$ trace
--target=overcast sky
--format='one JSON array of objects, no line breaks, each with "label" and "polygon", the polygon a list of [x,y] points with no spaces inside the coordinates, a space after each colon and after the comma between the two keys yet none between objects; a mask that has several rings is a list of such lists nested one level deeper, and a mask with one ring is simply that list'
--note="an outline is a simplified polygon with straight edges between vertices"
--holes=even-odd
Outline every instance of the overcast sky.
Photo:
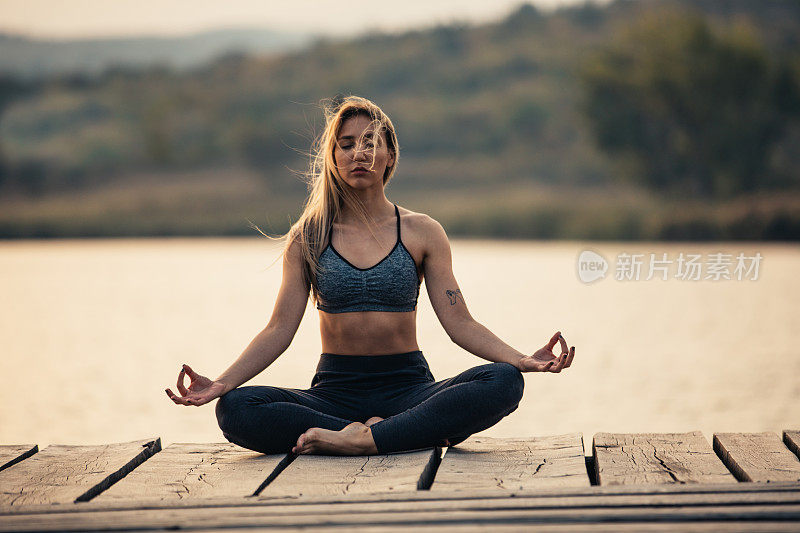
[{"label": "overcast sky", "polygon": [[[455,21],[478,22],[501,18],[521,4],[523,0],[411,0],[383,1],[330,0],[16,0],[0,0],[0,31],[39,37],[68,38],[144,35],[178,35],[211,29],[237,27],[263,27],[290,31],[295,30],[341,36],[376,30],[391,31]],[[534,4],[544,10],[563,5],[580,4],[584,0],[533,0]]]}]

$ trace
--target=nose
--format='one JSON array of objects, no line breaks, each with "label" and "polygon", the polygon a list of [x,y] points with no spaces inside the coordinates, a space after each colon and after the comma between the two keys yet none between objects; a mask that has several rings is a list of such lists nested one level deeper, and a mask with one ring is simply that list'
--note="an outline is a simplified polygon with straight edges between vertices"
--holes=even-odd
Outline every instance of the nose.
[{"label": "nose", "polygon": [[355,160],[366,160],[367,158],[367,148],[365,147],[356,146],[354,149],[353,158]]}]

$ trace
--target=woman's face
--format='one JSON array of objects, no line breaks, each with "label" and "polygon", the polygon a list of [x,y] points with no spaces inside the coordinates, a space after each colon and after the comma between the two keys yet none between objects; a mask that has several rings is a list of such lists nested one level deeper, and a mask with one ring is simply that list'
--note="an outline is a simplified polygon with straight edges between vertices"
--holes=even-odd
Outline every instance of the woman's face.
[{"label": "woman's face", "polygon": [[334,159],[341,177],[351,186],[355,188],[365,188],[378,183],[383,185],[383,177],[388,167],[394,164],[394,156],[388,149],[385,132],[378,137],[377,146],[373,146],[372,135],[374,128],[371,119],[363,115],[356,115],[345,120],[340,129],[334,151]]}]

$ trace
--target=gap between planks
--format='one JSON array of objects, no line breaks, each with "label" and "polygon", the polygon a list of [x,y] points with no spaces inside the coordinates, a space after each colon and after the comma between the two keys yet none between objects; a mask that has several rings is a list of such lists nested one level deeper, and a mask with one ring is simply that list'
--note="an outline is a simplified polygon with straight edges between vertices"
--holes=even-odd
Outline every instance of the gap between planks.
[{"label": "gap between planks", "polygon": [[0,446],[0,471],[1,471],[14,465],[31,456],[39,451],[38,445],[4,445]]},{"label": "gap between planks", "polygon": [[442,451],[439,447],[424,450],[383,455],[359,456],[339,456],[301,455],[292,460],[280,474],[274,477],[259,493],[259,498],[293,497],[330,494],[336,495],[427,490],[436,474],[436,470],[441,460]]},{"label": "gap between planks", "polygon": [[12,506],[16,505],[72,503],[89,501],[121,479],[160,449],[160,438],[96,446],[52,445],[0,472],[0,505]]},{"label": "gap between planks", "polygon": [[777,434],[769,432],[760,433],[722,433],[714,434],[713,441],[714,450],[726,466],[739,481],[752,482],[800,481],[800,460],[781,440]]},{"label": "gap between planks", "polygon": [[[435,450],[421,461],[416,461],[414,467],[417,474],[416,478],[407,476],[400,484],[395,485],[391,483],[382,487],[376,487],[370,488],[370,483],[363,483],[364,480],[369,480],[369,475],[359,480],[346,482],[344,486],[349,488],[342,493],[348,493],[358,483],[363,484],[353,492],[369,493],[374,490],[375,492],[399,490],[423,490],[431,489],[438,491],[446,489],[448,475],[453,473],[460,474],[461,479],[467,481],[467,485],[471,484],[476,486],[464,490],[473,490],[482,486],[479,481],[476,485],[475,480],[480,478],[485,468],[474,469],[475,465],[481,466],[479,462],[473,462],[471,469],[448,466],[460,457],[462,459],[470,455],[463,455],[465,450],[469,450],[470,446],[477,447],[474,451],[487,453],[487,459],[494,454],[496,464],[502,466],[504,461],[496,462],[497,457],[506,456],[511,464],[516,462],[509,448],[513,449],[512,443],[517,446],[525,442],[532,446],[537,440],[542,442],[571,436],[580,440],[580,453],[575,453],[575,458],[580,458],[583,464],[583,478],[576,471],[574,479],[587,484],[592,481],[591,471],[596,472],[598,481],[604,485],[609,482],[607,475],[603,476],[601,472],[605,466],[603,456],[609,451],[609,447],[601,442],[599,456],[597,442],[599,436],[603,439],[615,439],[624,441],[628,438],[632,439],[629,445],[638,438],[640,446],[644,443],[644,447],[652,447],[653,455],[665,472],[655,473],[645,473],[644,478],[651,477],[651,482],[672,483],[703,482],[703,480],[693,480],[690,474],[685,480],[679,476],[682,472],[670,465],[669,461],[680,459],[680,453],[670,459],[670,453],[665,454],[658,450],[658,446],[654,446],[653,442],[664,441],[669,452],[684,452],[690,456],[694,455],[696,460],[698,454],[707,464],[708,458],[706,452],[701,446],[694,450],[692,442],[697,443],[698,436],[705,441],[700,432],[693,432],[686,434],[611,434],[597,433],[593,442],[592,455],[587,457],[583,455],[582,435],[579,433],[560,436],[542,437],[533,437],[529,439],[491,439],[483,437],[472,437],[457,447],[446,451],[443,460],[441,452]],[[800,432],[785,430],[783,434],[783,444],[774,434],[771,438],[768,433],[760,434],[714,434],[714,448],[710,456],[718,455],[726,468],[724,474],[730,476],[729,470],[740,480],[759,480],[757,476],[752,475],[753,465],[748,465],[752,473],[747,473],[743,466],[746,462],[741,459],[742,454],[750,454],[750,458],[758,458],[758,454],[753,455],[751,441],[753,435],[757,435],[758,446],[763,447],[763,440],[769,441],[769,445],[772,452],[779,454],[783,460],[789,461],[790,465],[800,465],[800,461],[797,457]],[[301,494],[305,496],[325,494],[329,489],[315,490],[285,490],[286,486],[285,480],[289,478],[289,474],[296,469],[290,469],[285,478],[281,478],[297,457],[292,454],[288,454],[282,457],[268,474],[247,494],[253,496],[260,496],[261,498],[290,497]],[[155,439],[150,446],[121,468],[109,474],[98,483],[90,487],[75,498],[75,502],[85,502],[99,495],[104,497],[112,493],[103,494],[107,489],[126,477],[128,473],[132,471],[137,474],[139,469],[143,473],[147,470],[150,457],[160,451],[160,439]],[[9,478],[4,478],[1,471],[5,469],[7,474],[12,471],[20,472],[16,467],[8,471],[10,467],[23,462],[27,463],[38,451],[38,447],[34,445],[18,446],[19,455],[6,461],[4,467],[0,469],[0,481]],[[515,487],[513,483],[519,483],[528,473],[524,469],[504,473],[514,482],[508,483],[501,478],[500,484],[519,490],[527,488],[523,483]],[[392,459],[387,463],[385,459],[373,460],[373,465],[384,472],[392,471],[391,465]],[[317,470],[326,464],[332,465],[344,458],[324,458],[317,466]],[[295,466],[299,467],[308,461],[319,461],[320,456],[301,456],[302,461]],[[642,476],[642,472],[634,471],[631,479],[621,481],[622,484],[641,481],[637,476]],[[284,485],[284,491],[267,490],[276,480],[280,481],[279,485]],[[800,480],[791,476],[786,479],[764,479],[769,482]],[[123,485],[118,485],[115,490],[121,502],[124,498],[124,493],[119,492]],[[738,449],[734,450],[733,444],[723,445],[732,439],[738,439]],[[770,470],[764,466],[769,466],[770,462],[766,461],[758,465],[762,470]],[[311,480],[319,486],[319,480],[312,477],[306,476],[306,481]],[[22,501],[27,504],[30,500],[36,504],[37,499],[29,500],[30,494]],[[537,472],[547,461],[542,461],[537,464]],[[359,469],[368,464],[371,459],[365,459]],[[681,446],[675,447],[676,435],[678,442],[684,442]],[[461,461],[461,467],[469,466],[469,462],[465,463]],[[787,468],[779,467],[777,471],[785,471]],[[722,475],[718,472],[712,472],[712,476]],[[132,475],[128,481],[132,481],[137,475]],[[527,453],[532,452],[533,448],[529,448]],[[708,468],[706,463],[701,470]],[[484,443],[481,451],[480,441]],[[375,457],[392,457],[390,456],[371,456]],[[308,472],[315,468],[306,468]],[[535,475],[528,477],[535,480]],[[497,478],[492,480],[497,485]],[[552,448],[559,449],[558,444]],[[658,455],[666,455],[667,462],[664,457]],[[219,444],[232,446],[228,443]],[[686,449],[680,449],[684,444]],[[444,460],[444,469],[441,465]],[[737,461],[737,453],[740,457]],[[115,445],[104,445],[107,447]],[[591,475],[586,476],[587,472]]]}]

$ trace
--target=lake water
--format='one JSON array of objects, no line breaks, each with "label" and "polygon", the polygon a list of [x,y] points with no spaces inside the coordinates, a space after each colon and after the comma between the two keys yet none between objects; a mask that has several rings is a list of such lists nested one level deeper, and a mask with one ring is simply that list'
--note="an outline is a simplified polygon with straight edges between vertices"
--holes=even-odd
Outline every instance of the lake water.
[{"label": "lake water", "polygon": [[[528,436],[582,432],[588,453],[594,432],[670,432],[700,430],[710,439],[713,432],[800,429],[800,247],[786,244],[736,243],[695,244],[465,241],[452,240],[454,272],[472,315],[513,347],[530,354],[560,328],[569,344],[577,346],[574,365],[560,374],[527,373],[524,399],[517,411],[483,434],[490,436]],[[0,443],[89,444],[117,442],[161,436],[164,447],[173,442],[223,442],[211,404],[197,408],[173,405],[162,390],[174,387],[181,362],[214,379],[231,363],[270,318],[281,276],[278,247],[265,239],[239,239],[166,239],[30,241],[0,243],[0,292],[3,301],[0,331],[3,382],[0,388]],[[762,255],[758,280],[684,280],[671,278],[645,280],[649,254],[676,260],[680,253],[718,253]],[[271,367],[248,383],[308,387],[320,352],[318,312],[310,305],[291,347]],[[418,341],[437,380],[485,362],[452,343],[436,318],[422,284],[418,310]],[[612,266],[605,279],[588,284],[578,278],[575,260],[587,248],[605,257]],[[639,281],[614,279],[620,253],[645,253],[645,268]]]}]

